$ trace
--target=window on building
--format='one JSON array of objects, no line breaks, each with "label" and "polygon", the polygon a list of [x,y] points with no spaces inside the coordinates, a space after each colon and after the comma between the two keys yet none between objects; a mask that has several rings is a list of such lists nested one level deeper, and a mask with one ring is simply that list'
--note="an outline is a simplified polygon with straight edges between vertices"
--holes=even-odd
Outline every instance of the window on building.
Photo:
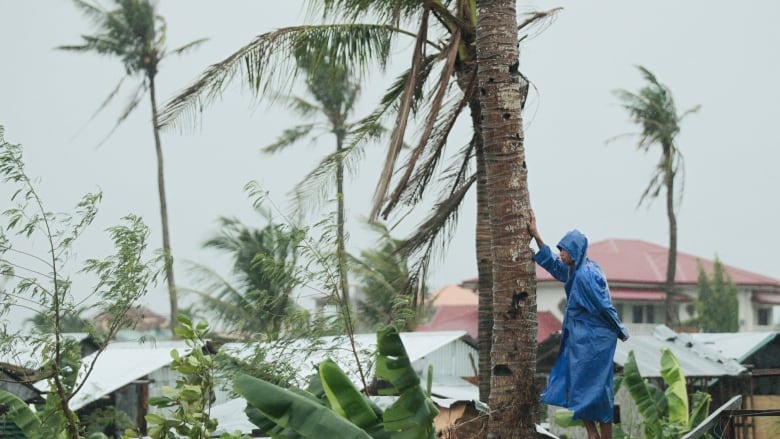
[{"label": "window on building", "polygon": [[771,317],[771,309],[766,307],[762,307],[757,309],[757,324],[761,326],[769,326]]},{"label": "window on building", "polygon": [[632,314],[631,319],[632,323],[637,324],[643,324],[658,323],[656,320],[656,305],[650,304],[634,304],[632,307]]},{"label": "window on building", "polygon": [[614,306],[617,312],[619,318],[622,322],[624,319],[624,307],[622,303],[616,303],[618,304],[614,304]]},{"label": "window on building", "polygon": [[644,306],[642,305],[635,305],[631,308],[633,308],[632,317],[632,323],[638,324],[639,323],[643,323],[644,321]]}]

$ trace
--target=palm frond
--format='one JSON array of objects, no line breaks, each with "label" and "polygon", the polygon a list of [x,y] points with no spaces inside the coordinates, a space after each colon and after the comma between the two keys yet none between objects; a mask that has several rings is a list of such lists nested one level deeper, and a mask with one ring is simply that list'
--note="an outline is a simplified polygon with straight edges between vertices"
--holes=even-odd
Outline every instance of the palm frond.
[{"label": "palm frond", "polygon": [[402,20],[413,19],[422,13],[423,5],[419,0],[393,0],[372,2],[363,0],[318,0],[309,2],[309,14],[330,17],[336,15],[353,21],[363,18],[369,18],[378,22],[396,25]]},{"label": "palm frond", "polygon": [[101,146],[110,138],[123,122],[125,122],[134,109],[139,105],[145,94],[146,90],[146,84],[142,81],[131,96],[122,112],[112,128],[106,136],[98,143],[97,147]]},{"label": "palm frond", "polygon": [[200,38],[170,51],[170,55],[179,55],[183,54],[200,46],[204,43],[210,39],[207,38]]},{"label": "palm frond", "polygon": [[413,101],[414,90],[418,87],[418,74],[425,58],[424,49],[424,42],[427,35],[429,12],[423,14],[414,50],[412,56],[411,69],[399,104],[396,121],[388,148],[387,154],[374,197],[373,204],[370,215],[370,220],[375,221],[384,202],[394,169],[397,158],[403,145],[405,132]]},{"label": "palm frond", "polygon": [[324,157],[315,168],[306,175],[294,188],[292,195],[295,207],[295,213],[298,215],[316,211],[321,208],[324,202],[330,199],[336,184],[335,178],[337,169],[341,164],[352,174],[356,167],[354,164],[359,162],[363,154],[362,148],[358,146],[349,146],[338,152],[334,152]]},{"label": "palm frond", "polygon": [[436,125],[449,84],[449,78],[452,76],[460,42],[460,31],[456,29],[446,49],[441,55],[446,61],[441,71],[439,80],[434,87],[436,91],[428,112],[428,116],[417,146],[412,152],[405,166],[405,170],[397,183],[394,191],[389,197],[382,215],[386,218],[389,213],[397,203],[401,195],[406,189],[411,175],[416,169],[416,164],[419,159],[428,146],[429,141]]},{"label": "palm frond", "polygon": [[105,109],[108,105],[119,92],[124,81],[128,76],[123,76],[115,87],[108,95],[105,99],[90,117],[84,125],[78,130],[74,136],[74,138],[78,136],[86,127],[89,123],[93,121],[96,116]]},{"label": "palm frond", "polygon": [[[324,60],[341,65],[350,65],[358,75],[366,74],[372,61],[383,69],[388,59],[393,29],[387,26],[367,24],[327,24],[288,27],[260,35],[248,44],[221,61],[209,67],[195,82],[166,104],[160,115],[160,127],[175,125],[182,115],[188,115],[193,122],[203,107],[222,94],[235,76],[241,74],[258,99],[262,99],[269,88],[288,89],[299,75],[299,64],[315,68]],[[296,59],[303,54],[309,59]]]},{"label": "palm frond", "polygon": [[477,181],[477,175],[473,174],[463,182],[462,186],[451,192],[448,196],[437,203],[434,212],[421,224],[417,228],[415,232],[398,246],[397,251],[414,260],[410,269],[409,281],[405,287],[408,293],[415,297],[415,304],[423,303],[420,294],[423,290],[423,286],[433,254],[438,250],[443,250],[450,239],[456,223],[460,207],[471,186]]},{"label": "palm frond", "polygon": [[545,11],[534,11],[524,14],[525,19],[517,25],[517,30],[519,34],[522,31],[527,31],[529,32],[518,39],[521,41],[526,39],[530,36],[535,36],[547,29],[554,21],[563,9],[563,7],[558,7]]},{"label": "palm frond", "polygon": [[101,23],[103,19],[104,15],[106,15],[107,11],[103,9],[97,4],[93,4],[83,0],[73,0],[76,7],[81,10],[82,14],[92,21],[96,25]]},{"label": "palm frond", "polygon": [[303,138],[308,136],[316,126],[315,124],[307,124],[303,125],[299,125],[291,128],[285,129],[280,137],[273,143],[262,148],[261,152],[271,154],[279,152],[296,143]]}]

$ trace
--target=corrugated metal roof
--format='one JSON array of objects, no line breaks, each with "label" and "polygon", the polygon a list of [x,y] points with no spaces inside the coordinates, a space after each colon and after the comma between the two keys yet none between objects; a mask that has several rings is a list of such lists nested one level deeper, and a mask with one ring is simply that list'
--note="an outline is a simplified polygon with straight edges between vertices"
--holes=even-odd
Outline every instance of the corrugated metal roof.
[{"label": "corrugated metal roof", "polygon": [[768,343],[774,340],[778,333],[770,331],[764,332],[748,332],[726,333],[698,333],[690,334],[693,339],[713,349],[728,358],[741,362],[745,360]]},{"label": "corrugated metal roof", "polygon": [[743,373],[747,370],[736,361],[719,353],[706,344],[695,341],[690,334],[682,333],[676,333],[664,325],[658,325],[652,335],[635,335],[630,337],[628,341],[618,343],[614,358],[614,362],[622,366],[627,361],[629,352],[634,351],[636,361],[641,375],[646,378],[656,378],[661,377],[660,368],[661,348],[670,348],[680,364],[681,369],[686,378],[705,377],[736,376]]},{"label": "corrugated metal roof", "polygon": [[[313,340],[296,340],[289,343],[274,345],[267,342],[256,347],[266,350],[266,359],[277,359],[298,368],[296,384],[300,387],[305,387],[309,376],[321,361],[330,358],[342,367],[356,385],[363,387],[354,367],[355,361],[349,338],[345,336],[329,336]],[[444,346],[467,335],[466,331],[443,331],[439,332],[403,332],[400,336],[411,362],[415,363]],[[361,365],[366,376],[371,376],[376,349],[376,333],[354,335],[355,347],[359,355]],[[243,343],[226,343],[220,350],[241,359],[247,358],[254,350],[254,346]]]},{"label": "corrugated metal roof", "polygon": [[[164,342],[141,344],[134,342],[123,342],[111,343],[98,357],[94,367],[80,391],[71,399],[69,404],[71,409],[77,410],[94,401],[122,387],[127,384],[171,363],[171,350],[176,349],[182,354],[186,353],[188,349],[183,341],[168,341]],[[82,360],[81,370],[79,374],[80,378],[86,375],[86,371],[97,353],[93,353]],[[35,383],[35,387],[43,391],[49,391],[46,380]]]}]

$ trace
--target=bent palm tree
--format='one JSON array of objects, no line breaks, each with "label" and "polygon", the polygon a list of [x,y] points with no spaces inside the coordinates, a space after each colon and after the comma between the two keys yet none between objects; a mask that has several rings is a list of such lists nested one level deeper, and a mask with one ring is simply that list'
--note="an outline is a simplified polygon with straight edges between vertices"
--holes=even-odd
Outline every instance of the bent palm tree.
[{"label": "bent palm tree", "polygon": [[[118,119],[114,129],[120,125],[138,105],[147,91],[150,97],[153,131],[157,161],[157,177],[163,240],[163,250],[165,257],[165,269],[170,300],[172,333],[175,337],[176,317],[178,310],[178,305],[173,266],[173,257],[171,247],[164,175],[163,156],[159,130],[155,80],[161,61],[170,54],[180,54],[200,44],[206,40],[200,39],[168,52],[164,46],[166,29],[164,18],[156,14],[156,2],[149,0],[112,0],[116,9],[108,10],[95,4],[82,0],[74,0],[75,5],[95,24],[97,34],[82,36],[83,44],[58,46],[58,49],[82,52],[92,52],[119,58],[125,67],[126,77],[142,75],[143,79],[132,94],[129,102]],[[115,96],[122,84],[124,77],[100,107],[99,112]]]},{"label": "bent palm tree", "polygon": [[[671,90],[657,80],[654,74],[642,66],[637,66],[648,84],[635,93],[620,89],[614,92],[628,112],[632,121],[641,127],[641,132],[634,135],[640,137],[636,148],[647,153],[653,145],[658,145],[661,149],[660,159],[645,190],[640,198],[638,205],[657,197],[665,189],[666,210],[669,228],[669,244],[665,285],[666,296],[665,307],[665,316],[666,324],[672,327],[679,325],[679,315],[674,304],[677,249],[677,222],[675,208],[675,179],[680,171],[684,180],[683,157],[676,144],[675,139],[680,130],[680,123],[686,115],[698,111],[699,105],[678,116]],[[682,187],[679,191],[678,206],[682,196]]]},{"label": "bent palm tree", "polygon": [[290,296],[293,289],[300,284],[297,263],[297,249],[304,236],[304,231],[296,229],[288,230],[283,226],[272,222],[269,213],[261,211],[269,223],[261,229],[252,229],[233,218],[220,218],[221,232],[203,245],[232,255],[235,283],[223,278],[206,267],[198,266],[195,271],[198,279],[204,283],[206,292],[195,291],[202,299],[208,311],[214,313],[227,329],[234,330],[244,335],[261,334],[274,341],[280,337],[291,314],[295,312],[295,306]]}]

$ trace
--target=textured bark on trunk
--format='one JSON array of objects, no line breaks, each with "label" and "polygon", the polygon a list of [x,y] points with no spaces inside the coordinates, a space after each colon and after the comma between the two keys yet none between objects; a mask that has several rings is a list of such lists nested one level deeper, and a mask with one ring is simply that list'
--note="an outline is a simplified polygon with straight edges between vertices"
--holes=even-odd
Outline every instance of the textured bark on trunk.
[{"label": "textured bark on trunk", "polygon": [[478,383],[480,400],[486,403],[489,399],[490,393],[491,365],[491,354],[493,330],[493,270],[489,210],[483,142],[480,133],[478,143],[476,147],[476,165],[478,176],[476,193],[477,203],[476,236],[476,249],[478,280],[478,295],[479,299],[478,312],[478,332],[479,370]]},{"label": "textured bark on trunk", "polygon": [[337,257],[339,277],[339,287],[346,311],[349,312],[350,304],[348,280],[345,244],[345,219],[344,186],[344,165],[340,154],[343,150],[343,146],[345,135],[343,129],[339,128],[336,133],[337,151],[337,166],[336,170],[337,198]]},{"label": "textured bark on trunk", "polygon": [[173,262],[173,257],[171,249],[167,206],[164,175],[163,155],[160,138],[158,124],[158,115],[156,101],[156,92],[154,74],[149,75],[150,95],[152,110],[153,133],[154,135],[157,164],[158,189],[163,239],[163,246],[165,270],[169,295],[170,305],[170,326],[172,337],[176,339],[175,329],[177,325],[178,305],[177,294],[174,277]]},{"label": "textured bark on trunk", "polygon": [[526,224],[529,204],[521,111],[528,85],[518,70],[517,18],[514,0],[478,0],[477,29],[478,79],[482,108],[482,126],[489,205],[493,266],[493,328],[491,357],[490,414],[488,439],[534,438],[538,398],[534,382],[536,362],[536,292],[535,271]]},{"label": "textured bark on trunk", "polygon": [[670,148],[664,148],[669,151],[666,157],[667,163],[665,179],[666,189],[666,206],[669,225],[669,243],[665,289],[666,294],[665,307],[665,315],[666,325],[672,328],[679,326],[679,316],[676,310],[674,301],[677,251],[677,228],[676,215],[674,209],[674,178],[673,169],[671,161],[674,160],[674,146]]}]

